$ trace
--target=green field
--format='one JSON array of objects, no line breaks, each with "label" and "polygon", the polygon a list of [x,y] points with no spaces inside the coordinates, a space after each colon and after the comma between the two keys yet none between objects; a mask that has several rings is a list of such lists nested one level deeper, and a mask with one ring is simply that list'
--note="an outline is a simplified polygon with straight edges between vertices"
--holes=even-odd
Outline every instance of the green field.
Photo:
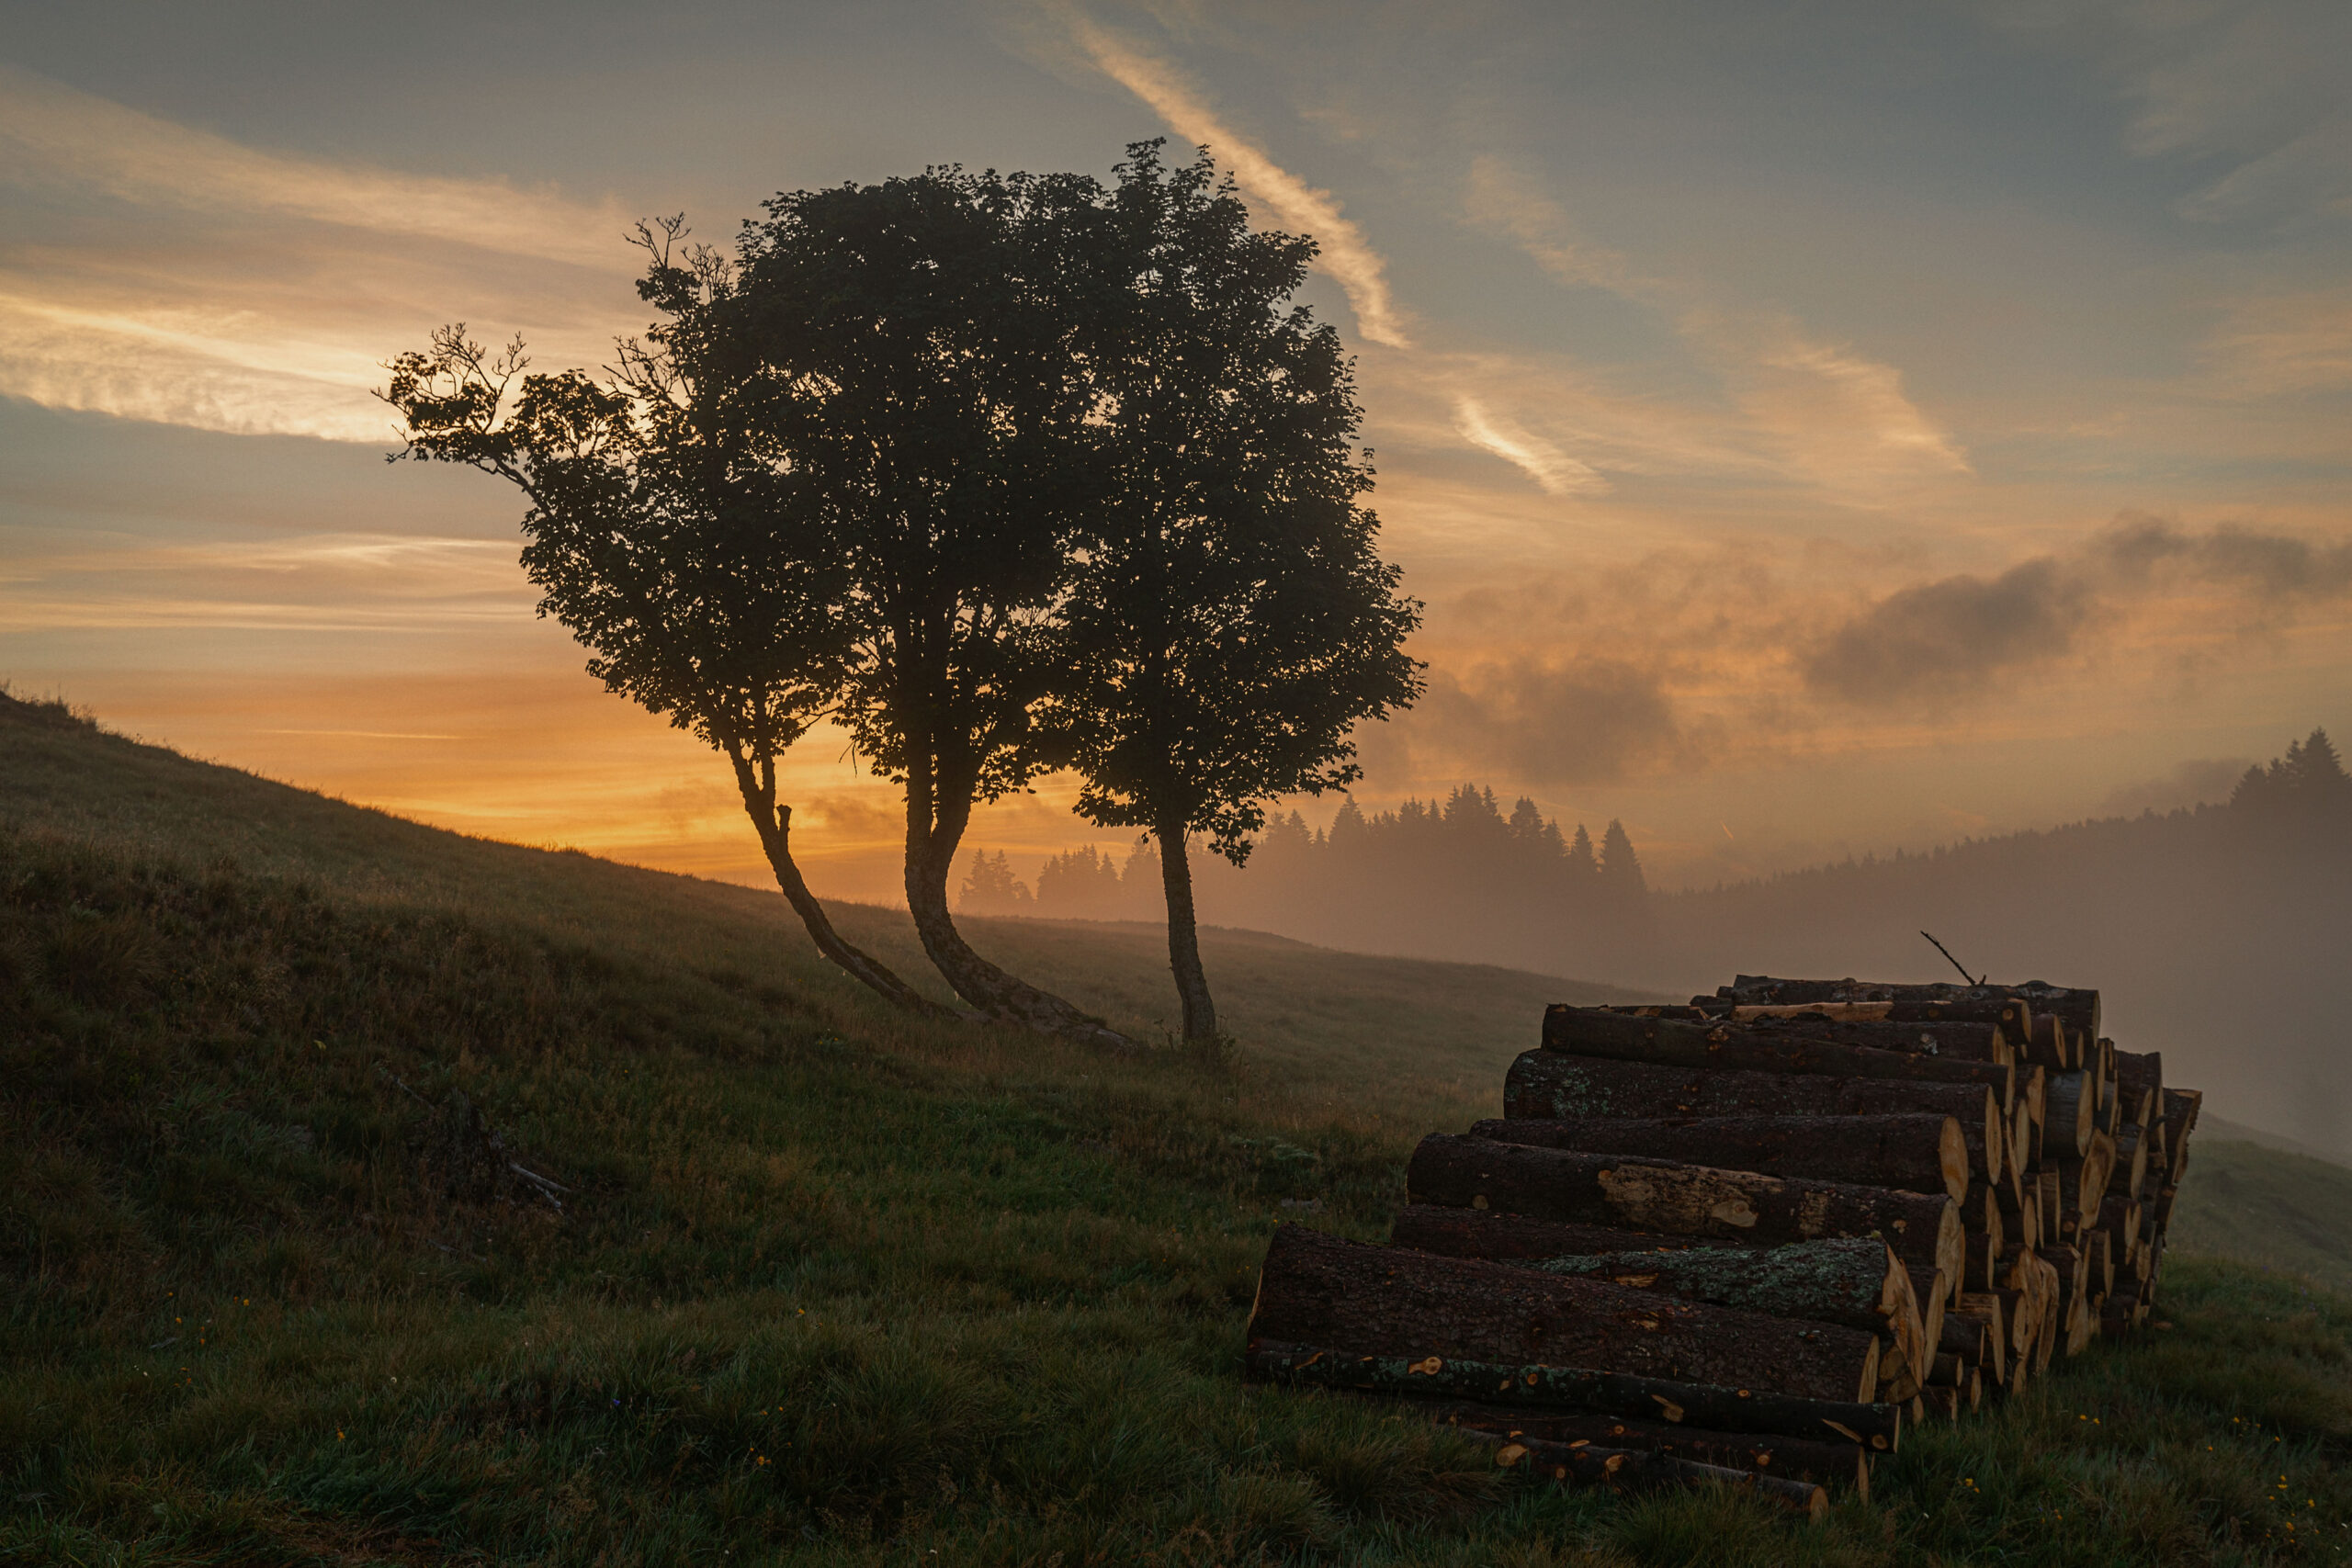
[{"label": "green field", "polygon": [[[1282,1217],[1382,1235],[1415,1138],[1494,1111],[1503,1064],[1532,1037],[1541,1003],[1619,994],[1511,971],[1358,957],[1238,932],[1204,944],[1241,1050],[1228,1062],[1167,1049],[1119,1059],[979,1026],[908,1021],[823,967],[773,896],[433,831],[106,735],[53,709],[0,704],[0,1560],[32,1562],[505,1562],[2222,1563],[2335,1560],[2352,1551],[2352,1303],[2278,1266],[2314,1269],[2343,1235],[2273,1224],[2327,1190],[2247,1145],[2199,1145],[2181,1223],[2279,1247],[2271,1271],[2181,1255],[2169,1269],[2164,1330],[2091,1354],[1995,1414],[1910,1436],[1873,1486],[1810,1529],[1724,1494],[1616,1501],[1502,1477],[1478,1448],[1367,1402],[1242,1387],[1235,1373],[1257,1259]],[[1170,1014],[1154,931],[974,921],[976,944],[1141,1033]],[[481,1107],[516,1160],[568,1188],[562,1213],[461,1157],[452,1092]],[[843,926],[912,975],[922,964],[902,916],[850,907]]]}]

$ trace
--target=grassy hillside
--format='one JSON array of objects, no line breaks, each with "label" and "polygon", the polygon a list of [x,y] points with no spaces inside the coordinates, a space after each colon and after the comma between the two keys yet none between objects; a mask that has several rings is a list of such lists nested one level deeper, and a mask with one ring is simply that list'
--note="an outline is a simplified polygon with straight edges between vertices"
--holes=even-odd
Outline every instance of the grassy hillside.
[{"label": "grassy hillside", "polygon": [[2352,1293],[2352,1168],[2301,1154],[2201,1135],[2192,1140],[2189,1175],[2177,1206],[2173,1231],[2174,1244],[2183,1250],[2236,1260],[2274,1272],[2301,1276]]},{"label": "grassy hillside", "polygon": [[[1619,1502],[1501,1480],[1480,1450],[1374,1404],[1241,1387],[1233,1373],[1264,1235],[1287,1213],[1363,1236],[1383,1233],[1413,1138],[1490,1108],[1503,1063],[1564,983],[1500,972],[1368,961],[1234,934],[1211,948],[1245,1043],[1238,1068],[1170,1052],[1115,1060],[988,1029],[900,1020],[819,966],[767,897],[435,832],[108,738],[52,711],[0,704],[0,1560],[31,1562],[826,1562],[2203,1563],[2334,1559],[2352,1541],[2352,1303],[2286,1277],[2186,1259],[2171,1277],[2168,1331],[2097,1353],[1986,1419],[1922,1432],[1823,1529],[1806,1529],[1719,1495]],[[990,948],[1139,1028],[1152,1018],[1150,932],[1013,923],[982,930]],[[894,916],[853,910],[854,934],[915,964]],[[501,1163],[507,1157],[563,1185],[560,1213]],[[504,1140],[492,1159],[459,1094]]]}]

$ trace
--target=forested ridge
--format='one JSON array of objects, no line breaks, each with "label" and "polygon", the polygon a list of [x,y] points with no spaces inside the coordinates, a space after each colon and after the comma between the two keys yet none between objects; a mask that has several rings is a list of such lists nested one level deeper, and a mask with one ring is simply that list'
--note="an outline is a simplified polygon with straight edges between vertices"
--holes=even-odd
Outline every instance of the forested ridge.
[{"label": "forested ridge", "polygon": [[[2352,780],[2324,730],[2245,773],[2226,803],[2072,824],[1841,863],[1701,890],[1649,892],[1633,842],[1611,822],[1596,847],[1582,827],[1567,832],[1523,798],[1506,814],[1492,791],[1464,784],[1444,799],[1368,815],[1351,803],[1320,832],[1295,814],[1272,823],[1243,871],[1219,864],[1200,880],[1203,918],[1348,949],[1490,962],[1673,992],[1709,989],[1737,971],[1936,979],[1952,972],[1918,933],[1932,931],[1975,973],[2100,986],[2135,1047],[2168,1050],[2216,1088],[2222,1112],[2340,1151],[2352,1145],[2340,1032],[2327,998],[2352,923]],[[1145,849],[1122,857],[1088,847],[1047,860],[1032,889],[1001,852],[968,867],[967,908],[1050,918],[1150,919],[1157,873]]]}]

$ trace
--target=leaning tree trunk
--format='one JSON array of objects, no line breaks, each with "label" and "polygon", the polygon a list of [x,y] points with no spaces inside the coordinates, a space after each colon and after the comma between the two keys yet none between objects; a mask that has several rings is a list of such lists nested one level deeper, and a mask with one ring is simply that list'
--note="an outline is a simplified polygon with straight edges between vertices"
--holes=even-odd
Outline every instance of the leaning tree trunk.
[{"label": "leaning tree trunk", "polygon": [[975,952],[959,934],[950,912],[946,886],[970,811],[973,789],[946,778],[921,738],[910,736],[906,795],[907,827],[904,884],[912,918],[928,956],[958,995],[989,1018],[1094,1045],[1131,1050],[1135,1043],[1066,1000],[1018,979]]},{"label": "leaning tree trunk", "polygon": [[939,1015],[951,1010],[920,994],[885,964],[840,936],[820,901],[808,888],[791,854],[789,839],[791,807],[776,801],[772,761],[757,767],[730,745],[728,749],[745,809],[757,831],[777,885],[823,956],[887,999],[913,1012]]},{"label": "leaning tree trunk", "polygon": [[1182,1002],[1184,1037],[1192,1041],[1213,1040],[1219,1032],[1216,1010],[1200,956],[1193,891],[1187,853],[1186,835],[1182,821],[1163,821],[1154,829],[1159,851],[1168,918],[1168,936],[1171,974]]}]

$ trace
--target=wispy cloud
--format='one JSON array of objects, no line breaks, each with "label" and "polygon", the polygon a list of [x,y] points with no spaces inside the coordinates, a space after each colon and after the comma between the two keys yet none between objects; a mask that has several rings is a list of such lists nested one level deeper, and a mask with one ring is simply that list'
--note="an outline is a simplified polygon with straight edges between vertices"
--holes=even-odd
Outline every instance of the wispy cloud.
[{"label": "wispy cloud", "polygon": [[1600,288],[1663,317],[1715,376],[1742,412],[1749,438],[1744,468],[1773,468],[1838,491],[1865,491],[1969,472],[1969,463],[1956,441],[1910,400],[1898,368],[1811,333],[1786,311],[1727,304],[1708,283],[1646,273],[1623,254],[1578,236],[1564,207],[1488,153],[1474,160],[1464,185],[1464,210],[1475,225],[1509,239],[1562,285]]},{"label": "wispy cloud", "polygon": [[1605,490],[1608,484],[1593,468],[1566,453],[1551,442],[1527,431],[1507,417],[1491,412],[1480,399],[1464,391],[1453,398],[1456,429],[1475,446],[1504,458],[1528,474],[1548,494],[1560,495]]},{"label": "wispy cloud", "polygon": [[584,202],[499,181],[436,178],[266,152],[146,115],[16,69],[0,67],[0,204],[17,237],[0,249],[0,391],[51,406],[239,433],[292,434],[381,444],[390,421],[368,397],[383,359],[451,317],[526,331],[553,358],[595,363],[615,333],[633,326],[625,214],[611,201]]},{"label": "wispy cloud", "polygon": [[1125,43],[1088,17],[1078,16],[1071,20],[1072,37],[1101,70],[1146,102],[1175,132],[1192,143],[1210,145],[1244,190],[1255,197],[1287,229],[1313,234],[1321,248],[1317,263],[1343,289],[1364,340],[1400,349],[1412,345],[1407,323],[1390,291],[1384,260],[1330,193],[1310,186],[1277,164],[1265,151],[1225,124],[1172,65]]}]

